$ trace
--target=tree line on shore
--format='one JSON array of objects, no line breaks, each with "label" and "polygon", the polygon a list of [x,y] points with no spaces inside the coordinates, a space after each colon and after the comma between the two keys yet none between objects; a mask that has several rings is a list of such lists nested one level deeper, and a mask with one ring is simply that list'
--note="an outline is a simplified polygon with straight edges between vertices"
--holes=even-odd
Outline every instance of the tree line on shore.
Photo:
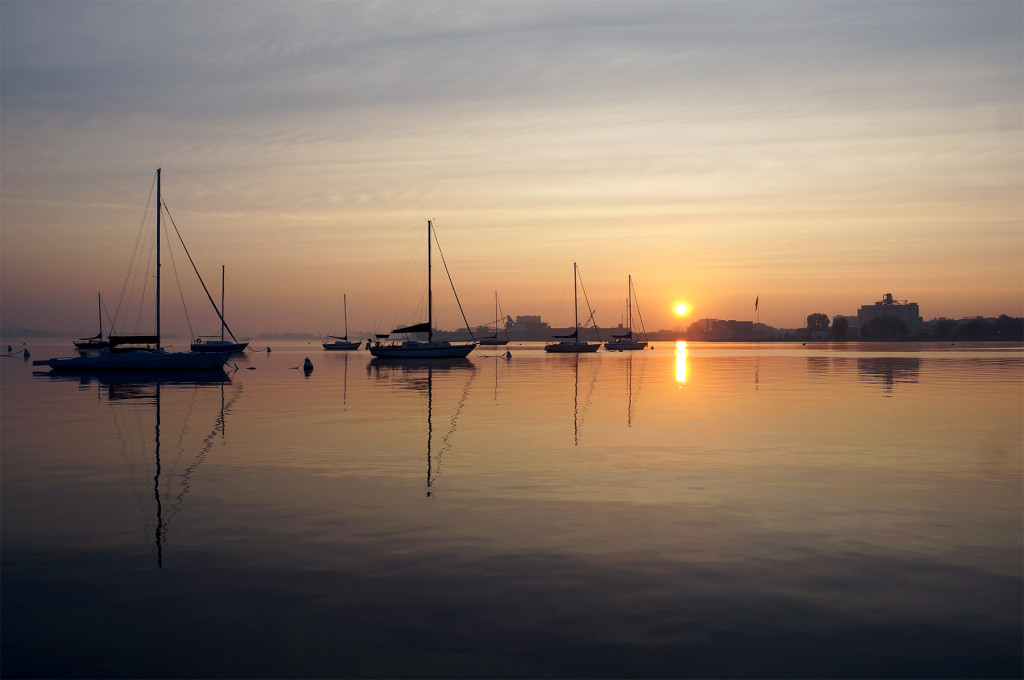
[{"label": "tree line on shore", "polygon": [[936,319],[925,323],[915,335],[905,322],[896,316],[879,316],[852,330],[849,317],[838,316],[832,321],[825,313],[812,313],[806,317],[806,326],[798,329],[778,329],[750,322],[720,321],[710,324],[705,320],[695,321],[683,332],[658,331],[652,334],[653,339],[663,340],[667,339],[743,341],[799,341],[816,340],[839,341],[877,341],[910,340],[950,341],[1024,341],[1024,318],[1002,315],[995,319],[978,317],[969,319]]},{"label": "tree line on shore", "polygon": [[[916,339],[990,341],[1005,340],[1024,340],[1024,318],[1015,318],[1004,314],[993,320],[979,318],[958,320],[948,319],[941,319],[925,324],[925,329],[920,336],[911,338],[908,326],[904,321],[894,316],[879,316],[859,327],[859,339],[868,340],[897,340]],[[849,339],[849,321],[844,317],[838,317],[831,324],[827,315],[820,313],[813,313],[807,317],[807,329],[809,338],[826,331],[832,339],[841,340]]]}]

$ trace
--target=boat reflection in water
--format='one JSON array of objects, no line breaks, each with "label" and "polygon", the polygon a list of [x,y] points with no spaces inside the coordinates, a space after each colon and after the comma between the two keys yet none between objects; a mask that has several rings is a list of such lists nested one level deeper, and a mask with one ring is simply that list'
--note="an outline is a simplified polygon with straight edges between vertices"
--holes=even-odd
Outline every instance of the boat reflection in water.
[{"label": "boat reflection in water", "polygon": [[[133,427],[140,427],[138,416],[144,413],[153,413],[151,436],[140,432],[139,451],[125,451],[148,459],[146,440],[152,440],[152,480],[153,516],[152,535],[158,570],[163,568],[163,550],[171,520],[183,507],[184,498],[189,492],[191,479],[217,440],[223,441],[226,433],[226,415],[242,392],[241,384],[227,397],[225,388],[231,385],[230,377],[223,372],[200,371],[150,372],[128,371],[64,371],[60,372],[35,373],[53,381],[78,382],[81,387],[97,386],[99,396],[113,407],[137,407],[137,411],[131,415],[130,422],[118,427],[124,435]],[[189,390],[194,395],[199,390],[219,390],[219,409],[212,414],[213,424],[184,469],[176,472],[172,469],[165,470],[162,436],[179,445],[172,455],[173,460],[186,460],[182,435],[189,430],[193,411],[192,404],[180,422],[163,422],[162,401],[165,391],[174,394]],[[150,530],[148,510],[146,514],[147,534]]]},{"label": "boat reflection in water", "polygon": [[349,389],[348,380],[350,352],[344,351],[340,352],[333,352],[329,355],[325,355],[325,359],[342,363],[342,400],[341,404],[343,412],[347,410],[347,400]]},{"label": "boat reflection in water", "polygon": [[580,358],[578,354],[572,356],[573,381],[574,385],[573,404],[573,444],[575,448],[579,446],[582,430],[592,402],[598,378],[598,373],[601,363],[595,363],[589,366],[592,372],[590,382],[582,401],[579,388],[580,380]]},{"label": "boat reflection in water", "polygon": [[857,370],[859,379],[865,382],[882,384],[883,393],[892,394],[896,384],[910,384],[918,382],[921,365],[921,360],[917,358],[895,357],[870,357],[857,359]]},{"label": "boat reflection in water", "polygon": [[[472,361],[464,358],[423,360],[372,358],[367,366],[368,373],[379,380],[390,380],[394,385],[425,393],[427,402],[426,419],[426,496],[432,498],[434,481],[441,473],[441,465],[443,454],[451,448],[451,438],[456,429],[458,418],[465,406],[476,369]],[[456,372],[465,373],[467,378],[447,429],[442,437],[440,450],[433,452],[433,395],[435,374],[451,374]]]},{"label": "boat reflection in water", "polygon": [[640,363],[640,373],[634,382],[634,373],[635,371],[633,354],[629,354],[625,358],[626,363],[625,367],[627,406],[627,427],[632,429],[633,412],[635,403],[638,396],[644,380],[644,370],[648,364],[645,360]]}]

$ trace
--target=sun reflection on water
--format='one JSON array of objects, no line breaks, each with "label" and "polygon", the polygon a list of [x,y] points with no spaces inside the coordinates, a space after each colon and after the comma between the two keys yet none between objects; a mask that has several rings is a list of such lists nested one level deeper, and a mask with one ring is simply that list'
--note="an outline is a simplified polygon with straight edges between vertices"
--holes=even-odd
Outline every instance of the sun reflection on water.
[{"label": "sun reflection on water", "polygon": [[685,383],[686,381],[687,368],[686,364],[687,358],[687,345],[685,341],[677,341],[676,346],[676,381],[679,383]]}]

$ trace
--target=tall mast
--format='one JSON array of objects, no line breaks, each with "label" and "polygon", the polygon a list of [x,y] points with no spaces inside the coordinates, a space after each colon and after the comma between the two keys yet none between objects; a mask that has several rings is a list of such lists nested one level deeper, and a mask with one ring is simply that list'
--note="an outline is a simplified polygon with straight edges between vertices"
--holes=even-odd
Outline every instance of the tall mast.
[{"label": "tall mast", "polygon": [[631,300],[632,285],[631,282],[631,275],[628,275],[627,307],[630,338],[631,340],[632,332]]},{"label": "tall mast", "polygon": [[162,203],[160,178],[161,180],[161,169],[157,168],[157,195],[156,218],[156,339],[156,349],[160,350],[160,339],[161,331],[160,324],[161,314],[160,310],[161,290],[161,282],[160,269],[161,265],[160,230],[160,216]]},{"label": "tall mast", "polygon": [[574,316],[575,328],[577,335],[576,339],[579,340],[578,310],[577,274],[577,265],[574,261]]},{"label": "tall mast", "polygon": [[347,318],[347,294],[343,294],[343,310],[345,326],[345,340],[348,341]]},{"label": "tall mast", "polygon": [[222,264],[222,300],[220,310],[220,314],[222,322],[221,337],[221,341],[224,342],[224,331],[226,323],[224,319],[225,282],[225,266],[226,265]]},{"label": "tall mast", "polygon": [[431,275],[431,238],[432,224],[431,220],[428,220],[427,240],[428,252],[428,342],[432,342],[432,298]]},{"label": "tall mast", "polygon": [[102,338],[102,312],[101,299],[101,295],[102,294],[98,293],[98,307],[99,329],[99,337]]}]

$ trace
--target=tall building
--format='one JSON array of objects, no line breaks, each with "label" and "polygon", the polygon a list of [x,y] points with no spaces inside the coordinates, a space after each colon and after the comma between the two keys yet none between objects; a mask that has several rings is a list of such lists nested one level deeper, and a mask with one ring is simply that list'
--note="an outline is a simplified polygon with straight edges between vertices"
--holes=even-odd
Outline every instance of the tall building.
[{"label": "tall building", "polygon": [[860,306],[857,316],[857,327],[863,327],[873,319],[885,316],[894,317],[906,324],[909,336],[913,337],[921,334],[924,327],[917,303],[894,299],[893,293],[885,293],[881,300],[869,305]]},{"label": "tall building", "polygon": [[552,331],[551,327],[545,322],[543,322],[540,315],[518,315],[514,323],[507,316],[506,321],[506,331],[510,340],[518,341],[551,339]]}]

